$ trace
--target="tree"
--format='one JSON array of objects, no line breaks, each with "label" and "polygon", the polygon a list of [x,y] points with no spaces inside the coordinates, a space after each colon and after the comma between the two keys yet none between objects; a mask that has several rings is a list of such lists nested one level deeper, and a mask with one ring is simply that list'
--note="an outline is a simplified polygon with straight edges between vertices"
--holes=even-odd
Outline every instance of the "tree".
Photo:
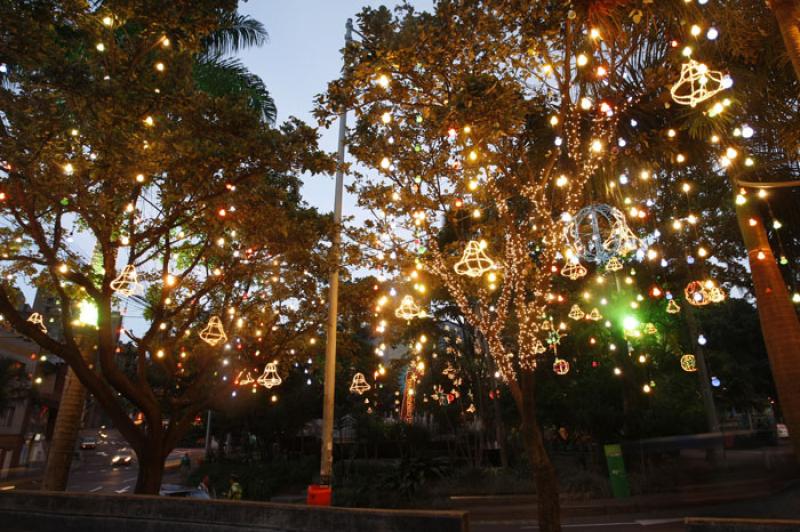
[{"label": "tree", "polygon": [[774,14],[785,45],[787,54],[794,68],[796,76],[800,79],[800,6],[794,0],[769,0],[768,3]]},{"label": "tree", "polygon": [[[13,308],[8,284],[0,285],[0,310],[14,328],[66,362],[103,408],[138,456],[137,493],[158,493],[165,458],[192,423],[197,413],[236,393],[235,386],[266,362],[298,356],[309,337],[317,333],[321,279],[327,266],[318,257],[330,222],[301,202],[299,174],[331,170],[330,160],[316,148],[316,132],[294,119],[274,129],[248,91],[207,91],[196,75],[198,58],[209,50],[209,39],[235,15],[235,1],[139,2],[121,0],[97,6],[80,1],[3,4],[0,13],[6,23],[0,33],[1,60],[7,67],[0,96],[0,173],[4,279],[17,278],[52,291],[59,301],[63,340],[56,339]],[[141,311],[144,325],[120,328],[136,345],[134,361],[117,348],[113,308]],[[97,358],[92,363],[82,359],[78,336],[92,334]],[[72,242],[85,242],[99,250],[99,273]],[[79,307],[97,309],[97,326],[79,323]]]},{"label": "tree", "polygon": [[[404,4],[393,17],[387,9],[365,9],[358,18],[363,41],[346,49],[347,75],[332,83],[320,102],[319,117],[329,121],[342,106],[355,110],[357,121],[350,137],[350,151],[361,164],[379,169],[380,174],[359,174],[356,186],[362,204],[377,214],[378,220],[365,232],[365,245],[374,248],[377,262],[388,273],[400,272],[398,296],[410,296],[411,281],[420,299],[431,282],[441,283],[468,323],[487,341],[489,353],[514,398],[537,487],[540,529],[550,531],[561,530],[556,473],[547,455],[537,417],[534,368],[544,351],[557,352],[560,336],[551,289],[562,267],[576,268],[572,260],[562,264],[564,221],[586,204],[606,196],[608,178],[629,165],[638,172],[647,164],[635,143],[624,149],[636,118],[663,104],[663,88],[674,75],[665,65],[674,52],[662,36],[675,33],[689,7],[683,2],[658,2],[646,13],[624,7],[625,2],[541,2],[531,5],[489,1],[438,1],[433,13],[418,13]],[[620,240],[623,255],[641,246],[626,226],[614,225],[611,236]],[[420,315],[406,299],[401,319]],[[615,17],[600,25],[611,12]]]}]

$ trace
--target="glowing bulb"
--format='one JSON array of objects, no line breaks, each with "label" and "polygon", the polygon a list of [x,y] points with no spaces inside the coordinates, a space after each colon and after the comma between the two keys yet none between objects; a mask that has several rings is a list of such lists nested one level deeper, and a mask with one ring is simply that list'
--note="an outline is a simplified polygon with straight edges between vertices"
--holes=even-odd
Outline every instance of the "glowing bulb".
[{"label": "glowing bulb", "polygon": [[378,77],[377,82],[382,88],[387,88],[389,85],[390,81],[388,77],[384,74],[383,74]]},{"label": "glowing bulb", "polygon": [[163,72],[165,69],[165,65],[161,62],[157,62],[155,65],[156,70],[160,72]]},{"label": "glowing bulb", "polygon": [[102,22],[104,25],[109,27],[113,25],[113,21],[112,17],[108,16],[104,16],[106,17],[103,17]]},{"label": "glowing bulb", "polygon": [[74,172],[74,168],[72,164],[68,163],[63,166],[63,171],[65,175],[72,175]]},{"label": "glowing bulb", "polygon": [[577,58],[576,62],[579,67],[585,66],[588,62],[588,57],[584,54],[582,53],[577,56]]},{"label": "glowing bulb", "polygon": [[386,157],[384,157],[380,162],[380,167],[383,169],[388,169],[390,166],[390,160]]},{"label": "glowing bulb", "polygon": [[384,112],[381,117],[382,122],[385,124],[389,124],[392,120],[392,116],[390,112]]},{"label": "glowing bulb", "polygon": [[97,43],[96,48],[99,52],[103,52],[105,51],[105,47],[104,43],[100,42],[102,43]]},{"label": "glowing bulb", "polygon": [[746,202],[747,201],[745,196],[741,194],[737,194],[735,201],[736,205],[744,205]]},{"label": "glowing bulb", "polygon": [[583,110],[587,110],[591,109],[592,105],[592,101],[588,98],[587,97],[583,97],[580,101],[580,106]]},{"label": "glowing bulb", "polygon": [[694,26],[693,24],[690,30],[691,35],[696,37],[700,35],[702,32],[702,30],[700,26],[695,24]]},{"label": "glowing bulb", "polygon": [[568,180],[566,176],[564,175],[560,175],[556,180],[556,186],[560,187],[564,187],[567,184]]}]

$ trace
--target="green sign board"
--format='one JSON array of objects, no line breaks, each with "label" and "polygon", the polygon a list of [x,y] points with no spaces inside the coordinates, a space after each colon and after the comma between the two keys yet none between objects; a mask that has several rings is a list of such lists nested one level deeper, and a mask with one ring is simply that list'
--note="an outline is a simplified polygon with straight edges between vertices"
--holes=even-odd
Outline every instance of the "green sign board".
[{"label": "green sign board", "polygon": [[604,446],[604,451],[606,456],[612,492],[615,498],[624,498],[630,496],[630,489],[627,478],[622,450],[620,444],[609,444]]}]

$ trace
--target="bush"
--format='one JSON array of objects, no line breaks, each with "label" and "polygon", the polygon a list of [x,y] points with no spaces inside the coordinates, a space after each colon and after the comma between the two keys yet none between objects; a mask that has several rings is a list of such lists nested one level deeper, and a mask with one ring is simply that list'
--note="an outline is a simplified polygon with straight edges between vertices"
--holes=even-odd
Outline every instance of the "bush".
[{"label": "bush", "polygon": [[191,473],[189,477],[190,485],[198,485],[205,475],[208,475],[217,498],[223,498],[229,487],[229,480],[231,475],[236,475],[243,490],[243,498],[249,500],[266,501],[277,495],[289,493],[294,494],[303,492],[308,485],[310,480],[317,471],[319,461],[314,457],[303,457],[292,461],[280,460],[264,463],[250,462],[246,463],[230,461],[209,462],[202,464]]}]

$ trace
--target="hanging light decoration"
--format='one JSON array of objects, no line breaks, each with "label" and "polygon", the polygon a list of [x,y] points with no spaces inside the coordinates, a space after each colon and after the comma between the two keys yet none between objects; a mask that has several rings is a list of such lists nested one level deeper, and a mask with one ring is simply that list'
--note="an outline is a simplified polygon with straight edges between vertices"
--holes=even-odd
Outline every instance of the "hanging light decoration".
[{"label": "hanging light decoration", "polygon": [[129,297],[135,294],[141,290],[141,286],[138,281],[138,275],[134,265],[132,264],[127,264],[123,269],[119,276],[116,277],[110,284],[111,289],[117,294],[124,297]]},{"label": "hanging light decoration", "polygon": [[212,347],[218,345],[219,343],[227,341],[227,335],[226,335],[220,318],[216,316],[212,316],[207,325],[199,334],[200,338]]},{"label": "hanging light decoration", "polygon": [[257,379],[257,383],[268,389],[280,385],[282,380],[277,371],[277,362],[271,362],[266,364],[262,375]]},{"label": "hanging light decoration", "polygon": [[366,380],[365,376],[359,372],[354,375],[351,385],[349,389],[351,393],[356,393],[359,395],[361,395],[372,388]]},{"label": "hanging light decoration", "polygon": [[695,355],[691,354],[684,354],[680,360],[680,365],[683,370],[687,372],[695,372],[697,369],[696,364],[696,360]]},{"label": "hanging light decoration", "polygon": [[670,299],[667,304],[666,311],[667,313],[672,314],[676,314],[680,312],[680,307],[674,299]]},{"label": "hanging light decoration", "polygon": [[569,372],[570,368],[569,362],[563,359],[557,357],[553,364],[553,370],[556,374],[561,376],[565,375]]},{"label": "hanging light decoration", "polygon": [[682,64],[680,78],[671,88],[672,99],[677,103],[693,107],[702,102],[709,99],[719,92],[725,89],[728,83],[721,72],[711,71],[706,65],[691,59],[686,63]]},{"label": "hanging light decoration", "polygon": [[408,321],[415,318],[425,318],[428,314],[416,304],[412,296],[406,294],[403,298],[399,307],[395,311],[395,316]]},{"label": "hanging light decoration", "polygon": [[485,253],[484,248],[486,247],[485,242],[473,241],[469,241],[460,260],[455,264],[454,269],[457,274],[472,277],[479,277],[488,271],[495,269],[496,266],[493,260]]},{"label": "hanging light decoration", "polygon": [[577,321],[583,319],[586,314],[584,312],[578,304],[573,304],[567,316],[572,319]]},{"label": "hanging light decoration", "polygon": [[27,321],[37,326],[43,333],[47,334],[48,331],[44,323],[44,320],[41,314],[34,312],[28,317]]}]

